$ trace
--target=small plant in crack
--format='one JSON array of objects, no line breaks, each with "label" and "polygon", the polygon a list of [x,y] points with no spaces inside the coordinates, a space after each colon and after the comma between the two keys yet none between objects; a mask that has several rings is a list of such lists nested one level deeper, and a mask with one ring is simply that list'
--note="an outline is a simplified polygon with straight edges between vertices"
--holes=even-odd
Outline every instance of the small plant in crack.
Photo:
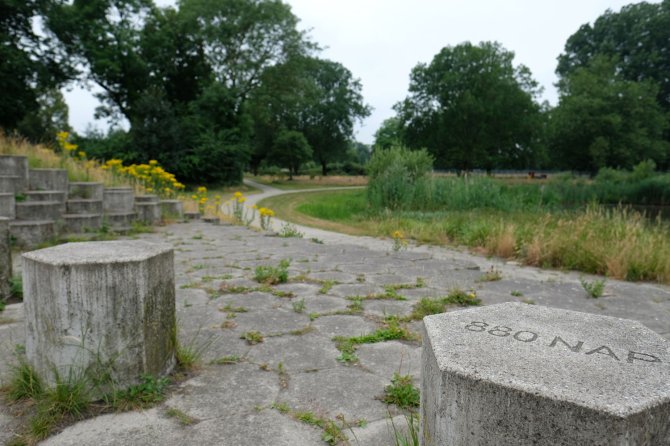
[{"label": "small plant in crack", "polygon": [[222,357],[215,360],[211,361],[211,364],[218,365],[229,365],[236,364],[242,361],[242,359],[237,355],[227,355]]},{"label": "small plant in crack", "polygon": [[487,282],[498,281],[502,279],[502,272],[494,266],[491,266],[489,270],[484,273],[478,280],[480,282]]},{"label": "small plant in crack", "polygon": [[419,407],[420,401],[420,394],[418,389],[413,385],[413,381],[411,375],[401,375],[396,372],[391,380],[391,384],[385,387],[383,401],[388,404],[394,404],[399,407],[405,409],[410,409]]},{"label": "small plant in crack", "polygon": [[387,316],[384,321],[384,327],[380,328],[369,334],[353,337],[345,337],[339,336],[332,338],[336,343],[336,348],[343,353],[336,359],[341,362],[356,362],[358,359],[355,354],[358,345],[369,343],[376,343],[394,340],[417,340],[417,335],[412,333],[405,327],[401,324],[401,320],[395,316]]},{"label": "small plant in crack", "polygon": [[290,265],[290,260],[286,259],[282,259],[277,267],[272,266],[262,265],[256,267],[254,279],[259,283],[270,285],[288,282],[288,269]]},{"label": "small plant in crack", "polygon": [[338,282],[334,280],[324,280],[321,287],[318,292],[320,293],[318,294],[326,294],[332,289],[334,285],[338,284]]},{"label": "small plant in crack", "polygon": [[229,313],[244,313],[249,312],[247,308],[241,306],[237,307],[232,305],[233,304],[227,304],[220,308],[219,307],[219,311]]},{"label": "small plant in crack", "polygon": [[260,332],[256,331],[250,331],[243,333],[240,337],[240,338],[246,340],[247,344],[254,345],[260,343],[264,341],[264,337]]},{"label": "small plant in crack", "polygon": [[297,300],[292,302],[292,307],[294,312],[299,313],[303,313],[305,310],[306,306],[304,298],[303,299]]},{"label": "small plant in crack", "polygon": [[426,297],[422,298],[414,305],[411,314],[405,319],[414,320],[421,320],[426,316],[445,312],[450,305],[469,306],[478,306],[482,302],[477,298],[476,294],[473,290],[466,292],[459,289],[453,289],[447,296],[436,298],[430,298]]},{"label": "small plant in crack", "polygon": [[187,414],[179,409],[175,408],[168,408],[165,412],[165,416],[176,419],[182,426],[189,426],[197,423],[199,420]]}]

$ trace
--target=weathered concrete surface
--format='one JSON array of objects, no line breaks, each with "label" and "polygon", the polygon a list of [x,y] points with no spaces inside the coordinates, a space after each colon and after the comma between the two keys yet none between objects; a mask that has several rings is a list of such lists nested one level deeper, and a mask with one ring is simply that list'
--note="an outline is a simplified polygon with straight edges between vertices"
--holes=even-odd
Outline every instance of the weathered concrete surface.
[{"label": "weathered concrete surface", "polygon": [[135,200],[134,195],[134,190],[129,187],[117,187],[115,188],[105,188],[104,191],[103,208],[106,213],[124,213],[133,212]]},{"label": "weathered concrete surface", "polygon": [[76,199],[84,199],[103,200],[104,187],[102,183],[96,182],[70,182],[69,185],[69,190],[68,197]]},{"label": "weathered concrete surface", "polygon": [[171,220],[180,220],[184,217],[183,204],[180,200],[160,200],[159,204],[161,209],[161,218],[166,221]]},{"label": "weathered concrete surface", "polygon": [[0,155],[0,176],[13,176],[18,177],[11,181],[13,184],[14,190],[0,190],[0,192],[5,192],[24,193],[28,188],[28,160],[26,156],[6,155]]},{"label": "weathered concrete surface", "polygon": [[511,302],[426,317],[423,341],[421,405],[423,445],[520,444],[555,445],[617,445],[638,444],[661,445],[670,444],[670,342],[635,321]]},{"label": "weathered concrete surface", "polygon": [[10,232],[11,236],[15,241],[17,245],[26,248],[34,247],[45,241],[52,239],[56,236],[57,231],[55,222],[52,220],[41,220],[19,221],[15,220],[10,223]]},{"label": "weathered concrete surface", "polygon": [[26,354],[28,360],[42,378],[53,386],[55,382],[54,369],[63,377],[75,373],[109,374],[118,389],[138,383],[141,374],[164,375],[174,367],[175,342],[174,283],[173,251],[171,245],[132,241],[109,242],[72,243],[23,254],[23,266],[26,331]]},{"label": "weathered concrete surface", "polygon": [[4,301],[10,297],[10,279],[12,275],[12,259],[10,246],[9,225],[9,218],[0,217],[0,301]]},{"label": "weathered concrete surface", "polygon": [[5,217],[11,219],[15,219],[15,194],[11,193],[0,193],[0,217]]},{"label": "weathered concrete surface", "polygon": [[[353,446],[394,446],[390,416],[401,430],[405,416],[394,406],[387,406],[379,400],[395,372],[412,375],[417,384],[420,379],[420,341],[393,341],[361,345],[356,353],[360,362],[348,365],[337,360],[340,354],[332,337],[365,335],[383,326],[381,318],[389,314],[408,315],[421,297],[442,297],[455,286],[476,291],[485,305],[507,301],[521,301],[612,316],[628,316],[670,339],[670,288],[661,286],[608,281],[604,298],[591,299],[579,285],[579,274],[525,268],[452,250],[413,246],[404,252],[392,252],[390,240],[353,237],[300,227],[305,239],[277,237],[236,226],[213,225],[195,221],[185,224],[173,224],[139,236],[142,240],[170,243],[175,249],[176,306],[180,343],[203,348],[203,365],[200,373],[180,385],[179,389],[155,410],[110,416],[83,421],[48,440],[46,444],[125,444],[270,446],[278,444],[323,445],[322,431],[272,407],[272,403],[284,403],[293,411],[308,411],[338,424]],[[347,314],[350,296],[384,293],[384,285],[392,282],[415,283],[419,276],[426,281],[422,288],[397,290],[407,301],[362,300],[363,312]],[[257,290],[259,284],[253,279],[256,265],[276,265],[283,259],[291,259],[288,283]],[[22,322],[21,316],[11,316],[19,321],[0,328],[0,343],[10,351],[26,341],[16,334],[10,338],[7,333]],[[182,426],[164,412],[170,406],[198,419],[193,426]],[[477,281],[493,265],[502,272],[502,280],[495,282]],[[239,337],[250,331],[260,331],[266,338],[254,346]],[[239,357],[228,365],[210,364],[230,354]],[[316,278],[337,280],[328,291]],[[407,329],[419,334],[421,322],[407,323]],[[337,417],[344,414],[346,427]]]},{"label": "weathered concrete surface", "polygon": [[68,191],[68,177],[67,170],[63,169],[29,169],[29,189],[36,191]]}]

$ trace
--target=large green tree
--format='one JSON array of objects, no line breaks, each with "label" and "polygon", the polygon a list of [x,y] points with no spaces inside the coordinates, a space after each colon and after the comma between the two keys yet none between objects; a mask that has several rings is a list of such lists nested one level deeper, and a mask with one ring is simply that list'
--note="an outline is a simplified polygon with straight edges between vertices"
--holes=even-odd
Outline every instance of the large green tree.
[{"label": "large green tree", "polygon": [[670,145],[662,136],[668,125],[668,116],[657,101],[658,85],[651,81],[628,81],[617,68],[617,63],[602,56],[593,60],[590,65],[578,69],[562,79],[559,105],[549,113],[549,144],[556,167],[595,172],[601,167],[630,168],[642,161],[651,159],[659,163],[664,162],[670,154]]},{"label": "large green tree", "polygon": [[657,99],[666,111],[670,111],[670,36],[670,0],[664,0],[659,3],[649,3],[645,2],[624,6],[620,12],[607,11],[592,24],[585,24],[567,40],[564,52],[559,58],[557,73],[564,79],[579,69],[587,67],[598,57],[604,57],[615,62],[617,74],[624,79],[632,81],[651,81],[658,84]]},{"label": "large green tree", "polygon": [[254,158],[258,162],[264,158],[281,132],[285,130],[293,130],[301,132],[307,139],[313,151],[314,161],[321,166],[322,174],[326,175],[330,163],[346,159],[355,124],[359,120],[369,115],[370,110],[363,100],[360,81],[354,78],[349,70],[339,63],[312,57],[298,57],[289,61],[266,72],[259,89],[252,95],[251,106],[256,125],[255,150]]},{"label": "large green tree", "polygon": [[436,167],[466,170],[477,168],[491,169],[499,167],[513,167],[522,168],[534,166],[537,157],[535,141],[539,125],[539,107],[534,98],[539,90],[528,69],[522,65],[513,66],[514,54],[497,43],[484,42],[477,45],[467,43],[443,48],[433,59],[430,64],[419,63],[412,71],[410,77],[409,96],[395,107],[403,129],[403,135],[407,144],[414,148],[426,147],[434,157]]},{"label": "large green tree", "polygon": [[[70,67],[61,56],[58,46],[49,38],[34,31],[34,21],[42,15],[52,2],[48,0],[0,0],[0,91],[2,95],[2,105],[0,109],[0,128],[7,130],[15,130],[22,124],[29,125],[28,120],[41,124],[45,122],[37,115],[49,112],[40,110],[43,105],[53,108],[54,102],[49,99],[54,97],[53,91],[70,77]],[[41,128],[30,128],[31,134],[26,136],[39,140],[44,136]]]},{"label": "large green tree", "polygon": [[85,68],[82,73],[84,79],[93,81],[103,88],[100,96],[105,106],[99,112],[108,116],[121,115],[130,122],[130,138],[140,158],[155,158],[184,179],[193,181],[234,182],[241,180],[242,169],[249,160],[249,148],[252,125],[247,105],[249,94],[258,86],[265,71],[295,55],[309,52],[312,46],[296,28],[297,20],[286,3],[276,0],[180,0],[175,8],[157,8],[151,0],[75,0],[57,5],[49,14],[49,25],[75,59]]}]

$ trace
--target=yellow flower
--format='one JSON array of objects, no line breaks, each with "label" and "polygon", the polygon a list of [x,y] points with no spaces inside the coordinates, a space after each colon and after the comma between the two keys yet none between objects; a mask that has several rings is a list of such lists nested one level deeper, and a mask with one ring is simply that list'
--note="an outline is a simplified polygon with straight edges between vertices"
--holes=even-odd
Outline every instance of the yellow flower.
[{"label": "yellow flower", "polygon": [[193,195],[190,197],[194,200],[197,200],[198,199],[197,195]]},{"label": "yellow flower", "polygon": [[151,188],[146,188],[146,192],[148,193],[152,193],[153,191],[153,189]]},{"label": "yellow flower", "polygon": [[79,150],[78,155],[80,158],[84,158],[86,157],[86,153],[84,151],[80,151]]},{"label": "yellow flower", "polygon": [[404,238],[404,234],[401,231],[397,230],[392,233],[392,238],[397,239],[402,239]]},{"label": "yellow flower", "polygon": [[239,199],[240,198],[243,196],[241,192],[238,191],[234,193],[234,197]]},{"label": "yellow flower", "polygon": [[237,198],[238,203],[244,203],[246,200],[246,198],[242,196]]},{"label": "yellow flower", "polygon": [[62,141],[66,140],[69,136],[69,132],[65,131],[59,131],[56,136],[58,140]]},{"label": "yellow flower", "polygon": [[203,186],[199,187],[198,186],[197,192],[200,193],[205,193],[207,192],[207,188]]},{"label": "yellow flower", "polygon": [[154,166],[158,164],[159,163],[155,160],[150,160],[149,163],[149,165]]}]

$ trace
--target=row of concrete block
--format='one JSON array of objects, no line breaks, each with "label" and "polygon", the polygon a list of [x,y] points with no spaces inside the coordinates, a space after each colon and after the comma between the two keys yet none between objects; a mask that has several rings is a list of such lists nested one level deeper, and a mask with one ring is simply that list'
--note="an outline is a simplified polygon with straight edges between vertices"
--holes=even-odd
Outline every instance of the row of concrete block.
[{"label": "row of concrete block", "polygon": [[29,169],[27,158],[20,156],[0,156],[0,217],[9,217],[11,236],[21,245],[30,247],[50,239],[61,233],[80,233],[100,230],[105,227],[120,232],[129,230],[135,220],[150,225],[166,219],[181,219],[183,215],[182,203],[177,200],[161,200],[155,195],[136,196],[132,187],[117,187],[105,188],[101,182],[69,182],[66,169]]}]

